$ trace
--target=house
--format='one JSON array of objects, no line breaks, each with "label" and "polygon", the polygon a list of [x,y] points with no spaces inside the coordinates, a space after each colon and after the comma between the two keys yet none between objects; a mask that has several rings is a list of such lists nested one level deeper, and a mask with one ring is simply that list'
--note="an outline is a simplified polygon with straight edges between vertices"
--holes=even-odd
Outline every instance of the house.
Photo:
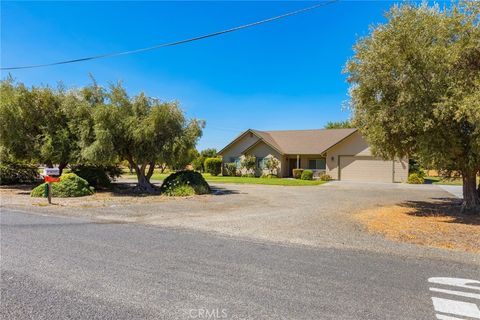
[{"label": "house", "polygon": [[385,160],[374,157],[371,152],[368,144],[357,129],[333,129],[262,131],[250,129],[241,134],[219,152],[223,159],[223,169],[226,163],[236,163],[240,169],[241,160],[247,155],[252,155],[256,157],[257,164],[256,175],[260,175],[268,172],[265,167],[265,160],[271,157],[278,159],[280,164],[276,174],[281,177],[292,177],[292,170],[296,168],[311,169],[316,177],[325,173],[338,180],[389,182],[403,182],[407,180],[408,174],[408,159]]}]

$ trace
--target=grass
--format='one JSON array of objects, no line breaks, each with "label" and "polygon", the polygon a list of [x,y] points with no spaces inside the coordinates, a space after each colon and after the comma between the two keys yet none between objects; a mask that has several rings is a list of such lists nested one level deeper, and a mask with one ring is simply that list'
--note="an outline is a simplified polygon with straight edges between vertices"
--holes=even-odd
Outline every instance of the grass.
[{"label": "grass", "polygon": [[[452,178],[435,177],[431,176],[427,176],[426,178],[425,176],[425,181],[427,184],[442,185],[462,185],[462,179],[460,178],[456,178],[450,179]],[[479,182],[480,184],[480,177],[477,177],[477,182]]]},{"label": "grass", "polygon": [[[213,176],[209,174],[202,174],[207,182],[223,183],[251,184],[271,185],[294,186],[305,186],[320,185],[325,183],[325,181],[315,180],[303,180],[295,179],[277,178],[243,177],[219,176]],[[171,173],[163,173],[155,172],[151,179],[154,180],[163,180]],[[125,173],[123,177],[131,179],[136,179],[135,174]]]}]

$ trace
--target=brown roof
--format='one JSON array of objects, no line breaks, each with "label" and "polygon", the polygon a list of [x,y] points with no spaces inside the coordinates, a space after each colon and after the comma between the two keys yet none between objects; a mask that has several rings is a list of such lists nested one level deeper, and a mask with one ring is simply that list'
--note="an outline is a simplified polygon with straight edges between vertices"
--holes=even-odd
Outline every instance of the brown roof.
[{"label": "brown roof", "polygon": [[241,135],[221,151],[220,153],[246,133],[251,132],[256,135],[268,145],[283,154],[322,154],[328,149],[335,145],[358,130],[353,128],[351,129],[328,129],[306,130],[292,130],[270,131],[262,131],[249,129]]}]

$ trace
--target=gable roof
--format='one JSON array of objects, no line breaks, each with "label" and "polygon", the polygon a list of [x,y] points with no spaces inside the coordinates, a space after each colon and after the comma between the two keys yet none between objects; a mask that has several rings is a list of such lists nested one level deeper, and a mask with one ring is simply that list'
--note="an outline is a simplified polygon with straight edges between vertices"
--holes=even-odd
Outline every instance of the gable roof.
[{"label": "gable roof", "polygon": [[[351,127],[351,129],[328,129],[306,130],[291,130],[269,131],[262,131],[250,129],[243,133],[218,153],[220,154],[237,141],[249,132],[253,133],[262,141],[282,154],[321,154],[340,142],[358,130]],[[248,146],[245,150],[250,149],[253,145]],[[257,141],[253,144],[257,144],[260,141]]]}]

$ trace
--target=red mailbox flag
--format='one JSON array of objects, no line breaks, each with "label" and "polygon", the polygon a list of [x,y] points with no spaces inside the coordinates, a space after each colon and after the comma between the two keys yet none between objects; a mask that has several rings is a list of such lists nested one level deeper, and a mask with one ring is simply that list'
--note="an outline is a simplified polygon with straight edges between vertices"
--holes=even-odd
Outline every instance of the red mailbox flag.
[{"label": "red mailbox flag", "polygon": [[60,180],[60,178],[58,177],[45,176],[44,179],[45,182],[59,182]]}]

